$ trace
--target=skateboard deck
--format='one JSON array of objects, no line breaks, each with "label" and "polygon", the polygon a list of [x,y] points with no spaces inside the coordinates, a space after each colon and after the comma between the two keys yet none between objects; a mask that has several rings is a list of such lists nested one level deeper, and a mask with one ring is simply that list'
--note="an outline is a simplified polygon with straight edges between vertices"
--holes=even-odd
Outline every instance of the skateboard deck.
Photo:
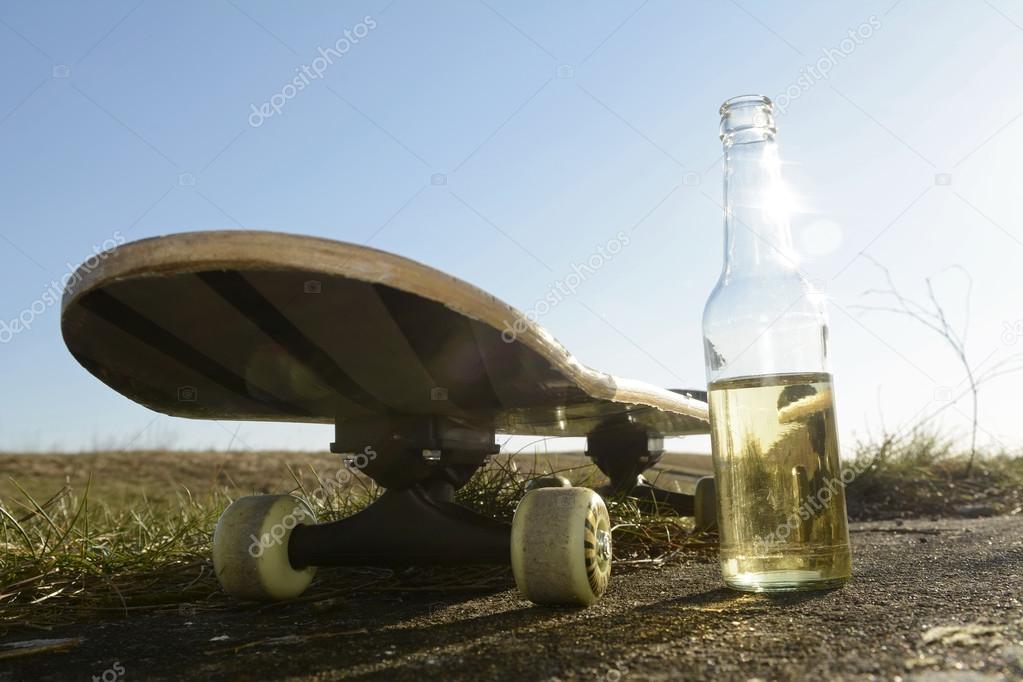
[{"label": "skateboard deck", "polygon": [[63,296],[62,335],[73,356],[90,372],[118,392],[160,413],[190,418],[331,423],[356,422],[391,415],[431,415],[485,424],[498,433],[549,436],[585,436],[607,420],[624,418],[665,437],[708,432],[707,404],[690,395],[603,373],[584,366],[540,326],[488,293],[424,264],[371,248],[319,238],[272,232],[222,231],[175,234],[128,243],[79,268]]}]

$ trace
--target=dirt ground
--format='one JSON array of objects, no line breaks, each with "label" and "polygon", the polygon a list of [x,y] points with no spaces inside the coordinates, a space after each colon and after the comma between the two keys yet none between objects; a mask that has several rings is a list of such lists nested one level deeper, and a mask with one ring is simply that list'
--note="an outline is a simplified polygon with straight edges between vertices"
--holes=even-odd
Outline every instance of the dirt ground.
[{"label": "dirt ground", "polygon": [[338,466],[338,456],[327,453],[283,452],[204,452],[139,451],[135,452],[101,452],[77,454],[32,454],[0,453],[0,500],[23,499],[14,482],[41,501],[47,499],[67,483],[80,493],[90,484],[90,497],[112,507],[121,507],[142,497],[153,503],[172,501],[185,490],[200,494],[218,485],[242,492],[275,492],[294,489],[294,481],[287,468],[303,472],[311,467],[323,472],[334,472]]},{"label": "dirt ground", "polygon": [[[417,588],[414,574],[409,574],[407,590],[368,590],[339,599],[313,597],[297,603],[268,606],[239,605],[205,610],[183,607],[142,615],[118,613],[102,622],[11,634],[0,641],[0,680],[118,679],[433,679],[594,680],[610,682],[665,679],[784,680],[811,679],[1006,680],[1023,679],[1023,517],[854,523],[855,578],[844,588],[828,592],[771,597],[737,593],[722,587],[714,561],[694,556],[660,567],[619,571],[602,603],[584,610],[534,607],[518,597],[506,572],[480,582],[489,587],[444,593]],[[318,584],[366,579],[357,571],[322,571]]]},{"label": "dirt ground", "polygon": [[[173,501],[184,489],[200,494],[214,486],[222,486],[241,493],[259,492],[266,493],[292,490],[295,486],[289,467],[298,474],[313,469],[328,476],[339,468],[339,456],[329,453],[293,452],[206,452],[140,451],[136,452],[100,452],[70,455],[0,453],[0,500],[23,497],[13,481],[38,499],[45,500],[66,482],[82,492],[88,482],[91,486],[90,498],[114,506],[121,506],[143,497],[150,502]],[[647,476],[668,489],[688,491],[698,477],[713,474],[708,455],[666,454],[659,467],[649,472]],[[552,453],[539,455],[520,454],[514,458],[519,471],[542,471],[577,472],[581,478],[594,469],[590,460],[581,453]]]}]

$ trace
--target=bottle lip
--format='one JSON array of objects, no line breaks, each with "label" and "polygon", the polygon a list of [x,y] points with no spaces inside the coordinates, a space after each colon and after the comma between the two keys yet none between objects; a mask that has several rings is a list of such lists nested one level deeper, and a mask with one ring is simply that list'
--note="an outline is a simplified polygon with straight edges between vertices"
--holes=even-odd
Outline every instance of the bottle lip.
[{"label": "bottle lip", "polygon": [[738,108],[747,107],[764,107],[773,108],[773,102],[769,97],[757,94],[746,94],[732,97],[724,101],[720,107],[719,114],[723,115],[727,112]]},{"label": "bottle lip", "polygon": [[720,117],[719,137],[725,145],[740,144],[773,140],[777,132],[773,115],[773,105],[769,97],[752,94],[734,97],[727,100],[720,107]]}]

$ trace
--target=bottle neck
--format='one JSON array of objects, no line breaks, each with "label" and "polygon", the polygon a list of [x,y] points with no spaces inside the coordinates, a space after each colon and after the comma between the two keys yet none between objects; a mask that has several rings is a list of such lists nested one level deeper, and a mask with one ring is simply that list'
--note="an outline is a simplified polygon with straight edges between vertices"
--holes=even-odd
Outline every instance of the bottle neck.
[{"label": "bottle neck", "polygon": [[745,135],[732,136],[724,141],[725,253],[722,278],[726,280],[759,274],[765,271],[796,270],[789,220],[789,196],[781,177],[779,157],[774,135],[744,131]]}]

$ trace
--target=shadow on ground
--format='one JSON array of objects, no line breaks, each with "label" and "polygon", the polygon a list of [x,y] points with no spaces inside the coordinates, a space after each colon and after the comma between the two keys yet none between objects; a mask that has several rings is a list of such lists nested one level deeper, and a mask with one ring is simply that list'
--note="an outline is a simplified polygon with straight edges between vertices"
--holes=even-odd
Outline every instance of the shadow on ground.
[{"label": "shadow on ground", "polygon": [[[12,633],[0,642],[0,657],[17,650],[7,645],[30,640],[72,640],[64,649],[0,659],[0,679],[61,679],[104,675],[152,679],[209,678],[256,679],[541,679],[634,680],[669,677],[675,679],[800,679],[809,676],[926,676],[930,671],[967,670],[1013,680],[1023,675],[1023,520],[1019,516],[987,519],[854,524],[855,579],[842,590],[771,597],[737,593],[721,587],[715,564],[696,557],[656,569],[619,571],[605,600],[588,610],[533,607],[514,594],[510,573],[491,573],[476,587],[464,585],[459,593],[434,592],[412,583],[401,589],[350,591],[343,597],[317,596],[296,604],[183,609],[125,617],[124,613],[103,622]],[[354,573],[324,571],[320,586],[356,578]]]}]

